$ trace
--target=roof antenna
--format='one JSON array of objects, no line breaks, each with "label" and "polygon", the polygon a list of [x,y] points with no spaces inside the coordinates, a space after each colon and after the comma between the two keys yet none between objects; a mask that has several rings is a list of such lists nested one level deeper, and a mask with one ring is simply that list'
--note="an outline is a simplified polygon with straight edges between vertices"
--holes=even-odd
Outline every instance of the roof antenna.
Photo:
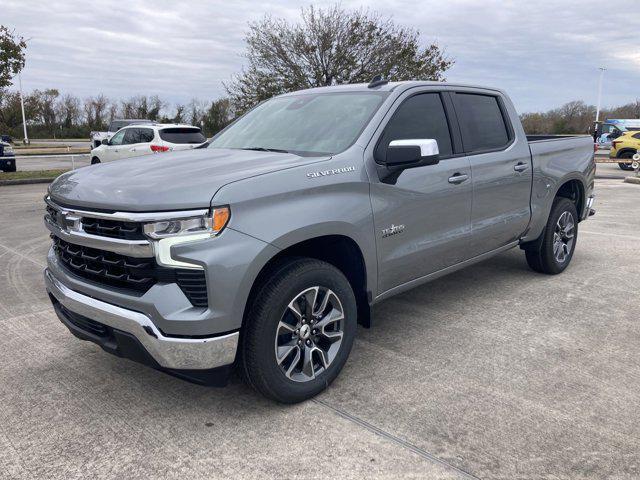
[{"label": "roof antenna", "polygon": [[375,75],[368,85],[368,88],[374,88],[388,83],[388,80],[384,79],[382,74]]}]

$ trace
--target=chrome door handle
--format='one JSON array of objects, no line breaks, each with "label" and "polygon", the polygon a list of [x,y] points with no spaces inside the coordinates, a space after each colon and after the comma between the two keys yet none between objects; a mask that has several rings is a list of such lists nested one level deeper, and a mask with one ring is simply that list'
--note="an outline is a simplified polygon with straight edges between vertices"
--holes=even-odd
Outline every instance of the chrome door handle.
[{"label": "chrome door handle", "polygon": [[465,174],[457,173],[452,176],[448,178],[448,182],[452,184],[459,184],[467,180],[469,175]]},{"label": "chrome door handle", "polygon": [[528,167],[528,165],[524,163],[520,162],[514,166],[514,170],[517,172],[521,172],[525,171]]}]

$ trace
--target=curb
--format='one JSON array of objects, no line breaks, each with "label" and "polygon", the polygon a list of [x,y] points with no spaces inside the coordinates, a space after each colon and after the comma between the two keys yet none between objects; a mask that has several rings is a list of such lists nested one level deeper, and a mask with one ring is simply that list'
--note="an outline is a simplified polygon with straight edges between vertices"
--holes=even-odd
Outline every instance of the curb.
[{"label": "curb", "polygon": [[640,185],[640,177],[634,177],[627,176],[624,180],[625,183],[637,184]]},{"label": "curb", "polygon": [[35,184],[43,184],[50,183],[56,178],[30,178],[28,179],[18,179],[0,180],[0,186],[18,185]]},{"label": "curb", "polygon": [[623,180],[626,178],[628,178],[623,175],[610,175],[606,176],[602,175],[597,175],[596,174],[595,179],[600,180]]}]

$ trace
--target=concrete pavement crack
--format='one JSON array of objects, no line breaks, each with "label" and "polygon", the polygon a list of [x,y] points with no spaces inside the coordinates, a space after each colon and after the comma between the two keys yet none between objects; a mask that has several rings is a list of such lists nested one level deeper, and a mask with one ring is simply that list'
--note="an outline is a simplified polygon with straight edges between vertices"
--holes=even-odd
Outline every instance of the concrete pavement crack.
[{"label": "concrete pavement crack", "polygon": [[409,450],[423,458],[441,465],[450,470],[453,470],[464,478],[478,480],[480,478],[472,474],[441,459],[427,451],[380,428],[362,419],[331,405],[324,401],[316,398],[310,401],[321,405],[343,418],[362,427],[404,448]]}]

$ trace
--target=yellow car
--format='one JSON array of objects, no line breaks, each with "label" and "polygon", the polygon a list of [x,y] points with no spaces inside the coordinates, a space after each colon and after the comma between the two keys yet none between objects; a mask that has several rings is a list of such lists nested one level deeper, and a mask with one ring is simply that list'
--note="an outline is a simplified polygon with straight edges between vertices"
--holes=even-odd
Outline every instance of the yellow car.
[{"label": "yellow car", "polygon": [[[634,154],[640,151],[640,131],[626,131],[624,134],[612,141],[612,147],[609,154],[610,159],[627,159],[631,160]],[[618,163],[619,167],[624,170],[633,170],[630,162],[628,163]]]}]

